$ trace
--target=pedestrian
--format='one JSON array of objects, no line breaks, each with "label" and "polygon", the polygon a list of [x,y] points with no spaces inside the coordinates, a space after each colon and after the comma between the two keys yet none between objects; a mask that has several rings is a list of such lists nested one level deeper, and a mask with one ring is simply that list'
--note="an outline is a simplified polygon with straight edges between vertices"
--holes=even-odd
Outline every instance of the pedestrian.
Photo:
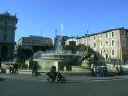
[{"label": "pedestrian", "polygon": [[96,72],[98,77],[101,77],[101,68],[102,67],[98,66],[96,71],[98,72]]},{"label": "pedestrian", "polygon": [[97,76],[97,66],[94,66],[93,70],[94,72],[94,76]]},{"label": "pedestrian", "polygon": [[13,71],[13,65],[11,63],[9,66],[9,70],[10,74],[11,74],[15,73]]},{"label": "pedestrian", "polygon": [[123,72],[122,67],[121,65],[118,65],[119,74],[120,76]]},{"label": "pedestrian", "polygon": [[104,76],[107,77],[108,75],[108,71],[107,67],[104,67]]},{"label": "pedestrian", "polygon": [[32,68],[32,72],[33,76],[36,76],[37,74],[37,65],[35,64],[33,64]]},{"label": "pedestrian", "polygon": [[14,69],[14,74],[18,74],[18,65],[16,63],[13,65]]},{"label": "pedestrian", "polygon": [[116,74],[119,75],[119,68],[117,64],[116,67]]},{"label": "pedestrian", "polygon": [[94,64],[92,62],[91,67],[91,75],[94,76]]}]

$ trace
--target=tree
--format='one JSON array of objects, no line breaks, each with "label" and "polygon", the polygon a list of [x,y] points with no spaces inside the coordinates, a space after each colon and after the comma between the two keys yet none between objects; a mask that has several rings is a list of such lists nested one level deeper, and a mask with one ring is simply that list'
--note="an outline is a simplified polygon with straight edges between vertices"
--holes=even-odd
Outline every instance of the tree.
[{"label": "tree", "polygon": [[128,61],[128,56],[125,52],[125,54],[123,54],[122,58],[124,62]]},{"label": "tree", "polygon": [[77,46],[71,45],[66,45],[68,46],[64,46],[64,50],[71,50],[73,54],[77,51]]},{"label": "tree", "polygon": [[76,46],[74,45],[69,45],[64,47],[65,50],[72,50],[74,54],[75,53],[76,53],[77,50],[81,55],[82,56],[81,61],[81,62],[85,60],[89,61],[89,65],[91,63],[95,63],[93,64],[98,65],[104,64],[103,63],[104,58],[100,55],[101,54],[95,51],[89,46],[87,46],[83,44],[80,44]]},{"label": "tree", "polygon": [[17,54],[15,56],[17,64],[18,63],[24,63],[26,59],[29,59],[33,57],[33,53],[34,54],[32,49],[27,49],[21,48],[19,47],[17,51]]},{"label": "tree", "polygon": [[44,45],[46,46],[39,45],[41,46],[33,46],[32,48],[34,52],[34,53],[38,51],[43,51],[50,50],[54,47],[52,46]]},{"label": "tree", "polygon": [[86,59],[91,59],[91,57],[94,53],[93,49],[91,48],[89,47],[91,46],[87,46],[83,44],[79,44],[77,47],[78,50],[82,56],[82,61]]}]

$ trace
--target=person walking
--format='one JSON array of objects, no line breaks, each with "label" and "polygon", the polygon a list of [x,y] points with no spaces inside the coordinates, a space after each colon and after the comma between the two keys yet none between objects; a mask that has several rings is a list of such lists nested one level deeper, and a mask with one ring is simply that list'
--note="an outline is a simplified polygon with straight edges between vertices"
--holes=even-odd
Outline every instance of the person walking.
[{"label": "person walking", "polygon": [[32,74],[33,76],[37,76],[37,65],[35,64],[33,64],[32,69]]},{"label": "person walking", "polygon": [[120,65],[118,65],[119,75],[122,75],[123,71],[122,66]]},{"label": "person walking", "polygon": [[16,63],[13,65],[14,69],[14,74],[18,74],[18,65]]},{"label": "person walking", "polygon": [[13,65],[11,63],[9,66],[9,70],[10,74],[13,74],[14,72]]},{"label": "person walking", "polygon": [[91,67],[91,75],[94,76],[94,64],[92,62]]}]

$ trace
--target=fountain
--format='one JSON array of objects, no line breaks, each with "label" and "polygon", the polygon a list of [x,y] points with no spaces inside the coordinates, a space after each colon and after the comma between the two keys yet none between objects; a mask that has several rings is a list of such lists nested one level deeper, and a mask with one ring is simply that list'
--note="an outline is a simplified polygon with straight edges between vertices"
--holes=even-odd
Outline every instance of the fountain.
[{"label": "fountain", "polygon": [[40,71],[49,71],[51,67],[52,66],[56,66],[56,71],[63,71],[68,70],[68,71],[72,70],[72,66],[78,66],[80,64],[81,56],[80,54],[72,54],[72,52],[70,51],[63,50],[62,46],[62,42],[64,29],[63,23],[61,23],[61,34],[63,35],[60,35],[56,36],[56,39],[54,39],[54,50],[52,50],[45,52],[40,52],[40,51],[34,54],[33,60],[37,62],[40,68]]},{"label": "fountain", "polygon": [[72,52],[71,51],[67,51],[62,49],[62,37],[64,36],[59,35],[61,36],[57,36],[55,42],[54,50],[52,51],[42,52],[38,52],[34,54],[33,60],[37,62],[40,68],[40,71],[49,71],[51,67],[52,66],[56,66],[56,71],[63,71],[67,70],[65,71],[70,71],[72,70],[72,66],[78,66],[81,58],[81,55],[79,54],[72,54]]}]

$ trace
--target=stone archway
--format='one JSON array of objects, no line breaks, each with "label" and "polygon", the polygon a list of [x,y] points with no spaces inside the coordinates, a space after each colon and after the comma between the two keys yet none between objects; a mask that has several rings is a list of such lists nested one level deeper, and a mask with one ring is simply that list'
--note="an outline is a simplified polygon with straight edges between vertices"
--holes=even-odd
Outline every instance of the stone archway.
[{"label": "stone archway", "polygon": [[7,46],[3,46],[1,49],[1,57],[2,61],[4,61],[8,59],[7,57],[8,55],[8,47]]}]

